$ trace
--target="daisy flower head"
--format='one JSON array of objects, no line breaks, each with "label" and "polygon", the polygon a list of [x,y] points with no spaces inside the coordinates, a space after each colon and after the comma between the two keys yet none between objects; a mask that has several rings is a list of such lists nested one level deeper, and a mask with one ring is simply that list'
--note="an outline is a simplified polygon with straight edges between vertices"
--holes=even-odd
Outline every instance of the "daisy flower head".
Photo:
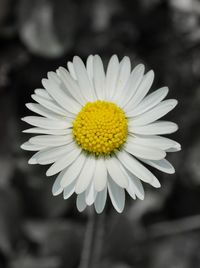
[{"label": "daisy flower head", "polygon": [[25,117],[21,119],[32,126],[23,132],[36,134],[20,147],[25,150],[38,151],[29,159],[29,164],[51,165],[46,173],[47,177],[58,174],[52,189],[53,196],[63,193],[64,199],[68,199],[72,194],[77,193],[77,209],[82,212],[87,206],[94,204],[97,213],[101,213],[105,206],[108,194],[114,207],[118,212],[122,212],[125,204],[125,191],[133,198],[144,199],[143,181],[157,188],[161,186],[159,181],[147,167],[148,165],[166,173],[175,173],[174,167],[165,159],[167,152],[180,151],[180,144],[160,135],[174,133],[178,128],[174,122],[159,120],[177,105],[177,101],[173,99],[163,100],[168,92],[168,88],[164,87],[148,94],[154,79],[154,74],[152,70],[146,73],[144,65],[140,64],[131,70],[130,58],[125,56],[120,62],[116,55],[112,56],[105,71],[101,58],[97,55],[90,55],[87,59],[86,66],[78,56],[74,57],[72,62],[68,62],[67,68],[60,67],[54,72],[49,72],[46,79],[42,79],[43,88],[35,90],[32,99],[36,102],[26,104],[27,108],[38,115]]}]

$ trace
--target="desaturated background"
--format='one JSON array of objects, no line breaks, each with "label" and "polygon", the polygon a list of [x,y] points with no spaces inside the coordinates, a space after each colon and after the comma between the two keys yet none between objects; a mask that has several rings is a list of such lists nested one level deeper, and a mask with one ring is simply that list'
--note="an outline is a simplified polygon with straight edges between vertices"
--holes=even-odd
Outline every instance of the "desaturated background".
[{"label": "desaturated background", "polygon": [[54,70],[59,66],[66,66],[66,62],[75,55],[79,55],[85,60],[88,55],[98,53],[106,64],[111,55],[115,53],[121,58],[126,54],[130,57],[133,65],[141,62],[145,64],[147,70],[154,69],[156,76],[152,89],[167,85],[170,89],[168,97],[179,99],[179,105],[165,118],[179,123],[179,132],[169,136],[182,143],[182,152],[171,153],[168,158],[176,168],[176,174],[170,175],[155,172],[162,184],[162,188],[154,189],[145,185],[146,197],[144,201],[132,201],[127,198],[125,211],[120,215],[113,210],[109,203],[106,208],[107,216],[100,267],[107,268],[192,268],[200,267],[200,106],[200,0],[113,0],[109,1],[103,0],[0,0],[0,173],[0,268],[74,268],[78,267],[87,219],[87,213],[78,213],[75,204],[75,197],[65,201],[60,197],[52,197],[51,189],[54,178],[45,178],[46,167],[30,166],[26,163],[31,154],[20,149],[20,144],[27,140],[29,136],[20,132],[29,126],[20,121],[21,117],[32,114],[23,106],[27,102],[31,102],[31,95],[34,89],[41,86],[41,79],[46,76],[47,71]]}]

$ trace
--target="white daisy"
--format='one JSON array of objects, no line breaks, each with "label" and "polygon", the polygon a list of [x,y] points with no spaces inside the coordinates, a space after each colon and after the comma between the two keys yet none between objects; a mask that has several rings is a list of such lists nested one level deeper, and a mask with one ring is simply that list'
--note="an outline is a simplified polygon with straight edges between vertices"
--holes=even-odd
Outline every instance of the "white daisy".
[{"label": "white daisy", "polygon": [[38,151],[29,159],[29,164],[39,164],[43,165],[52,164],[47,171],[46,176],[58,174],[52,189],[53,195],[63,194],[64,199],[68,199],[73,193],[77,193],[77,209],[82,212],[88,206],[94,204],[97,213],[101,213],[105,205],[108,191],[113,206],[118,212],[122,212],[125,204],[125,190],[133,198],[144,199],[144,192],[141,180],[157,188],[161,186],[158,180],[145,166],[149,165],[157,169],[170,174],[175,172],[173,166],[165,159],[166,153],[180,150],[180,144],[170,139],[159,135],[174,133],[179,127],[173,122],[158,120],[178,105],[175,99],[163,100],[169,91],[167,87],[160,88],[147,96],[153,82],[154,74],[152,70],[144,74],[144,65],[139,64],[131,72],[131,65],[129,57],[124,57],[120,63],[116,55],[112,56],[105,72],[101,58],[97,55],[90,55],[87,60],[86,67],[81,59],[75,55],[72,62],[68,62],[68,70],[62,67],[53,72],[48,72],[48,78],[42,80],[44,89],[36,89],[32,97],[37,103],[26,103],[27,108],[40,116],[28,116],[21,119],[34,127],[23,131],[28,133],[40,134],[31,138],[21,146],[23,150]]}]

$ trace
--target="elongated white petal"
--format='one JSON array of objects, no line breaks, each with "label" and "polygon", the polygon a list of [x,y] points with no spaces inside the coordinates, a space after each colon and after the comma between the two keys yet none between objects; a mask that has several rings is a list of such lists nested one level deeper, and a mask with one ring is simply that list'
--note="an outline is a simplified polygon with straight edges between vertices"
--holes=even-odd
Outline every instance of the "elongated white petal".
[{"label": "elongated white petal", "polygon": [[64,135],[69,134],[73,131],[72,130],[71,128],[61,129],[46,129],[34,127],[35,128],[30,128],[22,131],[23,133],[27,133],[42,134],[58,135]]},{"label": "elongated white petal", "polygon": [[86,155],[85,157],[84,153],[81,153],[78,157],[63,173],[62,179],[61,182],[61,186],[62,184],[63,188],[66,187],[78,178],[79,174],[82,169],[86,159]]},{"label": "elongated white petal", "polygon": [[95,190],[93,180],[90,184],[90,186],[86,189],[85,194],[85,200],[87,205],[90,206],[94,203],[97,195],[97,191]]},{"label": "elongated white petal", "polygon": [[95,209],[98,214],[102,213],[103,210],[105,206],[107,197],[107,187],[105,187],[103,191],[97,193],[97,195],[95,201]]},{"label": "elongated white petal", "polygon": [[79,194],[86,190],[91,181],[95,171],[96,159],[92,156],[86,158],[86,160],[78,178],[77,181],[75,190],[77,194]]},{"label": "elongated white petal", "polygon": [[71,95],[76,100],[82,105],[83,105],[87,102],[86,101],[84,97],[81,93],[80,87],[78,85],[76,80],[75,82],[65,68],[61,67],[58,68],[57,72],[60,78],[63,82],[64,83],[67,90]]},{"label": "elongated white petal", "polygon": [[154,107],[164,99],[168,93],[169,89],[166,87],[164,87],[157,90],[150,94],[141,101],[139,105],[135,107],[131,107],[131,109],[127,111],[126,107],[125,105],[124,109],[126,112],[126,114],[128,117],[135,116],[142,114],[147,111]]},{"label": "elongated white petal", "polygon": [[53,185],[52,189],[52,193],[55,197],[56,196],[63,192],[63,187],[61,187],[60,182],[61,178],[61,174],[59,174],[56,179]]},{"label": "elongated white petal", "polygon": [[154,161],[152,160],[142,159],[140,160],[147,164],[161,171],[166,173],[171,174],[175,173],[175,169],[174,168],[169,161],[165,159]]},{"label": "elongated white petal", "polygon": [[114,95],[116,89],[116,85],[118,77],[119,69],[119,61],[117,56],[115,55],[113,55],[110,60],[108,64],[106,75],[105,86],[105,90],[106,98],[109,100],[111,100],[113,95]]},{"label": "elongated white petal", "polygon": [[35,158],[35,156],[38,154],[36,153],[28,160],[28,164],[34,165],[38,163],[37,162]]},{"label": "elongated white petal", "polygon": [[94,176],[93,178],[94,182],[95,190],[99,192],[100,191],[101,191],[106,187],[107,181],[107,170],[105,162],[105,159],[103,158],[99,158],[96,162],[96,166]]},{"label": "elongated white petal", "polygon": [[67,127],[67,122],[66,122],[63,120],[52,120],[47,118],[36,116],[28,116],[21,119],[21,120],[31,125],[38,127],[49,129],[63,129]]},{"label": "elongated white petal", "polygon": [[73,140],[72,135],[54,136],[56,135],[40,135],[30,138],[30,143],[38,145],[40,145],[52,147],[59,146],[71,143]]},{"label": "elongated white petal", "polygon": [[87,205],[85,201],[85,193],[84,192],[82,193],[77,195],[76,204],[78,211],[81,212],[85,209]]},{"label": "elongated white petal", "polygon": [[39,104],[35,103],[27,103],[26,106],[28,109],[40,115],[50,119],[57,120],[61,120],[59,119],[63,120],[63,116],[57,114],[50,111],[44,107]]},{"label": "elongated white petal", "polygon": [[33,144],[28,141],[28,142],[23,143],[20,147],[21,147],[21,149],[29,151],[37,151],[45,148],[46,146],[41,145],[37,145]]},{"label": "elongated white petal", "polygon": [[129,177],[128,175],[129,181],[129,187],[126,189],[130,196],[134,199],[135,199],[135,194],[139,199],[143,200],[144,198],[144,191],[141,181],[139,179],[129,172]]},{"label": "elongated white petal", "polygon": [[166,134],[170,134],[176,131],[177,131],[178,127],[177,124],[174,123],[169,121],[157,121],[157,122],[149,124],[150,125],[141,126],[137,126],[133,128],[129,127],[129,132],[138,134],[147,135],[157,135]]},{"label": "elongated white petal", "polygon": [[43,106],[51,111],[53,111],[53,112],[63,116],[67,116],[68,118],[69,114],[69,113],[58,105],[57,103],[52,100],[47,99],[38,95],[33,94],[32,96],[31,94],[32,99],[34,100]]},{"label": "elongated white petal", "polygon": [[109,179],[108,182],[108,189],[110,198],[114,208],[115,208],[118,213],[121,213],[123,211],[125,203],[125,194],[124,189],[120,187],[111,179]]},{"label": "elongated white petal", "polygon": [[155,121],[159,119],[165,115],[173,109],[177,104],[177,100],[165,100],[150,110],[146,112],[141,115],[134,117],[136,118],[131,118],[131,120],[129,122],[130,127],[132,127],[146,125]]},{"label": "elongated white petal", "polygon": [[68,69],[70,74],[74,80],[78,80],[77,79],[75,72],[74,67],[72,62],[68,61],[67,64]]},{"label": "elongated white petal", "polygon": [[105,97],[105,73],[103,65],[101,58],[97,55],[95,55],[94,58],[94,72],[94,84],[97,98],[100,100],[103,100]]},{"label": "elongated white petal", "polygon": [[128,140],[126,144],[124,145],[124,149],[131,154],[137,157],[153,160],[159,160],[165,158],[166,154],[165,151],[158,148],[148,147],[141,144],[138,144],[136,140],[135,142],[134,139],[130,139],[132,140]]},{"label": "elongated white petal", "polygon": [[50,164],[56,161],[61,157],[67,154],[72,150],[71,146],[65,145],[63,146],[50,148],[43,150],[42,150],[35,155],[36,162],[43,165]]},{"label": "elongated white petal", "polygon": [[159,185],[159,183],[156,177],[146,168],[138,161],[135,158],[125,151],[118,151],[116,154],[117,157],[127,170],[128,170],[134,175],[141,180],[148,183],[152,185]]},{"label": "elongated white petal", "polygon": [[142,100],[146,95],[151,87],[152,84],[154,79],[154,73],[151,69],[143,78],[142,81],[138,87],[136,92],[133,96],[132,98],[126,106],[127,111],[128,110],[132,108],[137,106]]},{"label": "elongated white petal", "polygon": [[75,181],[74,181],[66,187],[64,189],[63,194],[63,198],[66,199],[67,199],[74,193],[75,189]]},{"label": "elongated white petal", "polygon": [[82,61],[79,57],[75,56],[73,59],[73,63],[75,71],[77,78],[78,83],[80,87],[82,93],[88,101],[95,101],[96,99],[95,92],[90,80],[89,79],[86,69],[83,62]]},{"label": "elongated white petal", "polygon": [[172,147],[167,149],[166,152],[176,152],[181,150],[181,145],[177,142],[176,141],[176,145]]},{"label": "elongated white petal", "polygon": [[52,72],[54,71],[49,71],[47,74],[48,79],[55,85],[61,86],[62,88],[62,82],[57,74],[58,73]]},{"label": "elongated white petal", "polygon": [[37,95],[48,100],[52,101],[52,99],[50,95],[49,95],[45,89],[35,89],[34,91],[36,95]]},{"label": "elongated white petal", "polygon": [[128,186],[128,182],[127,178],[121,170],[120,165],[120,163],[116,157],[105,158],[105,163],[109,174],[110,176],[120,187],[125,188]]},{"label": "elongated white petal", "polygon": [[127,83],[130,76],[131,67],[130,58],[125,56],[120,63],[119,69],[119,73],[116,85],[116,89],[113,98],[113,102],[115,102],[119,103],[124,93],[124,89]]},{"label": "elongated white petal", "polygon": [[56,101],[64,110],[68,111],[68,113],[76,114],[80,111],[81,107],[79,103],[70,97],[62,90],[60,86],[55,83],[52,82],[52,80],[46,79],[42,79],[42,83],[45,88],[52,97],[52,98],[56,100]]},{"label": "elongated white petal", "polygon": [[86,64],[86,68],[89,79],[92,84],[93,78],[93,61],[94,57],[95,56],[91,55],[87,58]]},{"label": "elongated white petal", "polygon": [[130,134],[127,140],[128,141],[139,144],[145,146],[150,147],[154,147],[165,151],[171,148],[177,148],[177,147],[179,144],[175,141],[165,137],[154,135],[140,135],[136,134],[132,136]]},{"label": "elongated white petal", "polygon": [[134,199],[135,199],[135,195],[139,198],[143,200],[144,198],[144,190],[141,181],[135,176],[130,172],[122,165],[120,166],[122,170],[122,171],[127,178],[129,183],[127,188],[126,186],[126,189],[130,196]]},{"label": "elongated white petal", "polygon": [[124,87],[123,95],[120,101],[120,105],[123,107],[126,106],[126,105],[129,101],[135,95],[136,91],[140,84],[144,75],[144,71],[145,69],[143,64],[138,64],[133,70],[131,74],[128,82],[125,88]]},{"label": "elongated white petal", "polygon": [[56,174],[62,170],[67,167],[76,160],[76,159],[79,155],[81,153],[81,149],[79,148],[74,144],[75,148],[71,151],[70,152],[70,153],[58,160],[47,170],[46,174],[47,176],[51,176]]}]

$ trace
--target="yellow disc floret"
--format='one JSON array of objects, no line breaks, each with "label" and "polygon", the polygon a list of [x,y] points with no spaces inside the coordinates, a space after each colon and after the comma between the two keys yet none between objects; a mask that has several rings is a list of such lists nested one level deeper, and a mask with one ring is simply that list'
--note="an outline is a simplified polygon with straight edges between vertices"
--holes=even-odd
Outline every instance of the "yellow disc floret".
[{"label": "yellow disc floret", "polygon": [[93,154],[98,155],[106,155],[111,154],[114,150],[118,149],[123,145],[126,140],[128,128],[127,123],[127,119],[125,115],[124,111],[115,104],[111,102],[101,101],[94,102],[88,102],[81,110],[78,114],[73,123],[73,134],[76,141],[78,145],[82,147],[86,151]]}]

